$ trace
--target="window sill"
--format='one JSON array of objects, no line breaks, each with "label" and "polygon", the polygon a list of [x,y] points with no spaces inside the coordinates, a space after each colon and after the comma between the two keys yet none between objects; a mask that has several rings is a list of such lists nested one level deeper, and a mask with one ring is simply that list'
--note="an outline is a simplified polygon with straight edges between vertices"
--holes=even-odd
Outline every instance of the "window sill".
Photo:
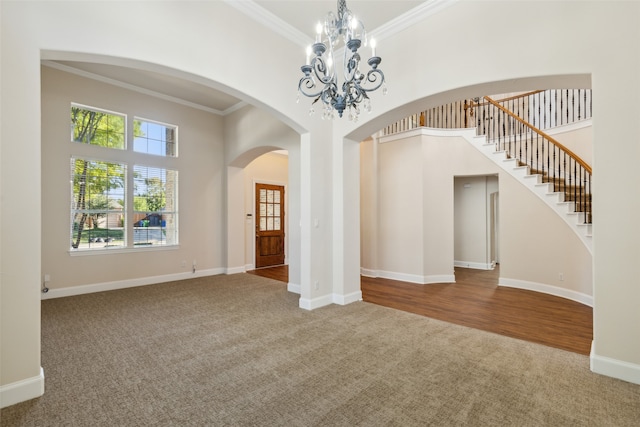
[{"label": "window sill", "polygon": [[139,246],[127,247],[98,249],[76,250],[68,250],[69,255],[73,257],[78,256],[88,256],[112,254],[118,254],[133,253],[162,251],[177,250],[181,247],[178,245],[147,246]]}]

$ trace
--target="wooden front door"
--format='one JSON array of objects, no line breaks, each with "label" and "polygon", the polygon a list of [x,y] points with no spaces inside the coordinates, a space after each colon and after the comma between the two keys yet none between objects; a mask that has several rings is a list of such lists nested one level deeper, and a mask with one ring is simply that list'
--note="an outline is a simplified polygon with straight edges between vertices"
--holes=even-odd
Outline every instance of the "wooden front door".
[{"label": "wooden front door", "polygon": [[284,200],[284,186],[262,184],[256,183],[256,199],[255,203],[256,219],[256,243],[255,247],[256,253],[256,268],[278,265],[284,264],[285,255],[284,242],[285,237],[284,228],[285,221]]}]

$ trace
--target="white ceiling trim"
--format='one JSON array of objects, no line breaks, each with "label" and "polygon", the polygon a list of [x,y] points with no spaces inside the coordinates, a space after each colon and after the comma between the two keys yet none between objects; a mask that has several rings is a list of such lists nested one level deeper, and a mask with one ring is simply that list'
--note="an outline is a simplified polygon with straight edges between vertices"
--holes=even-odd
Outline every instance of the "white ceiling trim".
[{"label": "white ceiling trim", "polygon": [[428,0],[421,4],[375,29],[369,34],[379,41],[398,33],[414,24],[447,8],[458,2],[460,0]]},{"label": "white ceiling trim", "polygon": [[256,21],[265,25],[268,29],[281,35],[304,48],[313,43],[313,39],[306,34],[300,31],[288,23],[251,0],[224,0],[230,5]]},{"label": "white ceiling trim", "polygon": [[119,87],[161,99],[217,115],[224,116],[247,105],[244,101],[239,102],[223,111],[205,106],[179,98],[127,83],[65,65],[53,61],[43,60],[42,65],[59,70]]},{"label": "white ceiling trim", "polygon": [[[291,41],[305,48],[309,45],[313,43],[313,39],[309,36],[251,0],[225,0],[227,3],[248,16],[261,23],[271,30],[285,37]],[[412,9],[369,32],[373,36],[379,41],[391,36],[402,31],[412,25],[451,6],[460,0],[427,0],[422,4]]]}]

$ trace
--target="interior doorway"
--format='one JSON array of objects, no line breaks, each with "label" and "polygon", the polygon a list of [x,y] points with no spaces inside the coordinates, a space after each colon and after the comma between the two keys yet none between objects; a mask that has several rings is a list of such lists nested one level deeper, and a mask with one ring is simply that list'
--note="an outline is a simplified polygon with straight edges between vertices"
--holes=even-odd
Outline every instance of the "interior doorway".
[{"label": "interior doorway", "polygon": [[256,183],[255,194],[255,210],[256,214],[255,225],[255,267],[258,268],[285,264],[285,234],[284,230],[285,220],[285,186],[269,184]]}]

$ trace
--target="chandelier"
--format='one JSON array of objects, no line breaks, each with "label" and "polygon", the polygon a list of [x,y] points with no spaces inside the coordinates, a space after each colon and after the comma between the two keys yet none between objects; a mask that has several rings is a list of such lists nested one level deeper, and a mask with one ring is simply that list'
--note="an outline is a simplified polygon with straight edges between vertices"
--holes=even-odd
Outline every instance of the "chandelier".
[{"label": "chandelier", "polygon": [[[373,39],[368,43],[363,23],[355,17],[346,5],[346,0],[337,0],[337,17],[330,11],[326,17],[324,23],[317,23],[315,43],[307,48],[306,64],[300,67],[304,75],[300,80],[297,91],[310,98],[314,98],[309,113],[314,114],[314,104],[321,100],[323,105],[323,119],[334,119],[336,110],[341,118],[344,111],[348,108],[350,120],[357,121],[361,111],[360,103],[366,112],[371,112],[371,102],[367,93],[374,91],[383,86],[385,80],[383,72],[378,67],[382,59],[375,54],[375,43]],[[360,70],[361,57],[357,50],[363,45],[371,47],[371,56],[366,63],[371,67],[365,75]],[[335,52],[343,45],[344,55],[342,64],[344,81],[339,85],[336,69],[338,65],[334,59]],[[386,84],[381,91],[386,95]]]}]

